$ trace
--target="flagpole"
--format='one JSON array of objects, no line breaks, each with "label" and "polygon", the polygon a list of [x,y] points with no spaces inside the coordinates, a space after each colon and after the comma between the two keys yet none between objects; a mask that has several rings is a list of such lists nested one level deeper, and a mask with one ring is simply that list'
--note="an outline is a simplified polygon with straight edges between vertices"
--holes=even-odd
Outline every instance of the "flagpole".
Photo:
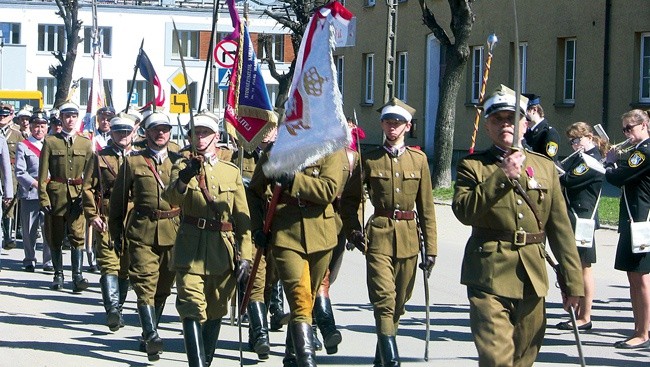
[{"label": "flagpole", "polygon": [[134,68],[134,71],[133,76],[131,80],[131,85],[129,90],[128,99],[127,97],[125,112],[128,112],[130,106],[130,102],[133,92],[135,85],[135,81],[137,74],[141,56],[142,50],[143,50],[144,38],[143,38],[139,49],[138,54]]},{"label": "flagpole", "polygon": [[201,111],[202,102],[207,80],[209,80],[207,99],[207,107],[208,111],[213,112],[214,106],[214,69],[213,71],[214,60],[212,53],[214,48],[218,17],[219,5],[219,0],[215,0],[213,4],[213,12],[211,36],[209,42],[208,52],[201,91],[197,108],[198,111]]},{"label": "flagpole", "polygon": [[174,21],[172,18],[173,29],[176,37],[181,64],[182,69],[184,78],[185,86],[186,84],[185,93],[188,97],[189,107],[189,115],[190,138],[190,149],[193,156],[197,155],[196,147],[197,141],[196,132],[195,134],[194,118],[192,110],[192,105],[190,100],[188,91],[189,89],[187,72],[184,60],[183,50],[178,31]]}]

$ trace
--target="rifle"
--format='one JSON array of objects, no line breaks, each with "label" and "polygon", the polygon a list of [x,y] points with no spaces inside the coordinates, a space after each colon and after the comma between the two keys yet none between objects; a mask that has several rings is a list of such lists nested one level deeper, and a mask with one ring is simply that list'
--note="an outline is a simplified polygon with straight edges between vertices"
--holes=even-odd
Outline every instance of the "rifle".
[{"label": "rifle", "polygon": [[[429,361],[428,351],[429,353],[430,331],[430,311],[429,307],[430,303],[430,296],[428,280],[430,272],[425,266],[420,266],[423,271],[423,275],[425,296],[425,316],[426,320],[425,323],[426,327],[425,342],[424,361]],[[422,264],[426,263],[426,254],[424,236],[420,224],[419,217],[416,212],[416,216],[415,216],[420,248],[420,253],[422,260]]]}]

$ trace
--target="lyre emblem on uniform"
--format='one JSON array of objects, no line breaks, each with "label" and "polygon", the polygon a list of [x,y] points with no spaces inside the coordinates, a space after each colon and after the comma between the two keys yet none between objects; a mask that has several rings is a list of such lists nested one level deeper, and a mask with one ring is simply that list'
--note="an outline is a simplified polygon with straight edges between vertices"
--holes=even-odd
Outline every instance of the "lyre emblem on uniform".
[{"label": "lyre emblem on uniform", "polygon": [[646,157],[643,153],[639,151],[635,151],[628,159],[628,163],[630,167],[635,168],[639,166],[644,162]]},{"label": "lyre emblem on uniform", "polygon": [[582,175],[588,171],[589,170],[588,166],[584,163],[582,163],[573,169],[573,174],[578,176]]}]

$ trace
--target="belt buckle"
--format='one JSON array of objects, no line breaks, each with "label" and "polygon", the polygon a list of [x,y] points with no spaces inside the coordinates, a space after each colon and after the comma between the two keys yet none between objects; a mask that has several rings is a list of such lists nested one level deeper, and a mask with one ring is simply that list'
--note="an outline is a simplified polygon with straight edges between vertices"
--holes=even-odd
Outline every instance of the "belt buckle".
[{"label": "belt buckle", "polygon": [[523,246],[526,245],[527,241],[527,233],[522,230],[518,230],[514,232],[514,237],[513,241],[515,245],[519,246]]},{"label": "belt buckle", "polygon": [[299,196],[295,199],[297,199],[298,207],[302,208],[306,207],[306,204],[302,202]]},{"label": "belt buckle", "polygon": [[198,218],[197,225],[198,228],[201,229],[205,229],[207,221],[203,218]]},{"label": "belt buckle", "polygon": [[395,209],[394,211],[393,209],[392,219],[396,220],[400,220],[402,218],[400,210]]}]

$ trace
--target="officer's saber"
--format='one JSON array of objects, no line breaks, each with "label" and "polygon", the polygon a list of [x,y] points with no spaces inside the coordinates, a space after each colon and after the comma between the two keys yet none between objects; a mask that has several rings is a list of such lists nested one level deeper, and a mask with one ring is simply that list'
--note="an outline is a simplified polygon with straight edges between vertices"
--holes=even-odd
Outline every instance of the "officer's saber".
[{"label": "officer's saber", "polygon": [[[422,268],[423,272],[423,276],[425,296],[425,325],[426,325],[424,360],[427,361],[429,360],[428,351],[429,353],[430,331],[430,311],[429,307],[430,303],[430,296],[428,280],[431,272],[424,266],[420,268]],[[416,212],[415,220],[416,218],[416,224],[420,245],[420,254],[422,259],[422,263],[425,264],[426,262],[426,254],[424,237],[422,229],[419,220],[419,216]]]},{"label": "officer's saber", "polygon": [[175,22],[172,18],[174,33],[176,37],[183,75],[186,88],[185,89],[185,93],[188,98],[189,108],[189,130],[191,135],[190,138],[190,146],[193,157],[197,155],[196,146],[197,142],[197,138],[194,130],[195,130],[193,114],[192,109],[192,104],[190,103],[189,92],[188,77],[184,60],[184,53],[180,39],[179,33],[175,24]]},{"label": "officer's saber", "polygon": [[520,150],[522,147],[519,133],[520,129],[519,123],[520,119],[520,109],[521,87],[520,62],[519,47],[519,40],[518,25],[516,5],[516,0],[513,0],[513,7],[514,23],[515,37],[514,42],[515,46],[514,59],[514,78],[515,84],[514,88],[515,92],[515,109],[514,132],[512,147],[515,150]]},{"label": "officer's saber", "polygon": [[571,304],[569,312],[576,342],[579,356],[580,364],[582,367],[586,367],[586,364],[582,348],[581,338],[580,337],[578,327],[576,320],[575,312],[575,308]]}]

